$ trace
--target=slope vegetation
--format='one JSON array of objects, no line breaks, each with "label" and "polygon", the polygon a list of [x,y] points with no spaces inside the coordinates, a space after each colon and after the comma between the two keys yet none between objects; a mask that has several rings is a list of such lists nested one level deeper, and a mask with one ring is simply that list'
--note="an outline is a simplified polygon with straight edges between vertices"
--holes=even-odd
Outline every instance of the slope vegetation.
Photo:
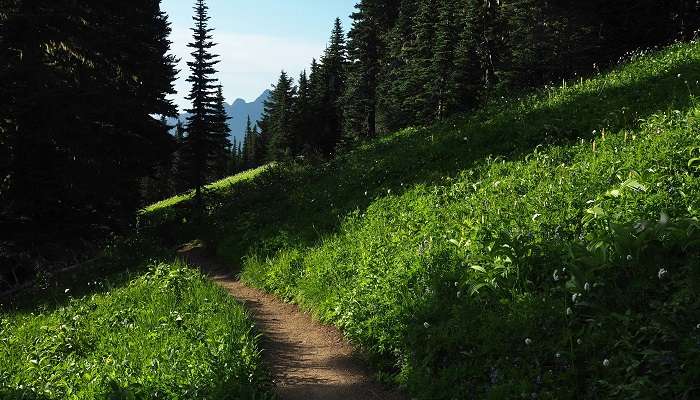
[{"label": "slope vegetation", "polygon": [[613,72],[543,90],[522,98],[503,99],[469,117],[456,118],[431,127],[406,129],[366,145],[326,165],[279,165],[210,194],[210,208],[201,223],[183,223],[189,213],[186,202],[143,212],[145,230],[178,241],[201,237],[216,247],[219,254],[243,269],[243,280],[312,310],[319,319],[339,326],[351,340],[364,347],[385,372],[383,376],[408,388],[415,397],[429,399],[480,398],[506,399],[689,398],[700,396],[700,319],[700,222],[700,101],[700,44],[690,42],[649,54],[637,54]]},{"label": "slope vegetation", "polygon": [[52,296],[42,292],[39,307],[33,307],[31,312],[21,309],[0,313],[0,398],[9,400],[32,399],[119,399],[257,399],[272,398],[266,391],[267,383],[261,367],[256,335],[251,331],[251,323],[241,305],[197,272],[179,263],[158,263],[121,285],[116,278],[95,280],[86,288],[72,287],[61,291],[64,298],[52,305]]}]

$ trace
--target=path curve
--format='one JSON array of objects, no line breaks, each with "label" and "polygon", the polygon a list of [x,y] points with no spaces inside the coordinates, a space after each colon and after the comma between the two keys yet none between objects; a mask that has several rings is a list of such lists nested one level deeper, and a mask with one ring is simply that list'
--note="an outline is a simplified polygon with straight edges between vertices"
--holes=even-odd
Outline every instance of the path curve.
[{"label": "path curve", "polygon": [[262,338],[263,358],[272,377],[279,400],[337,400],[370,400],[374,399],[391,400],[402,400],[407,398],[397,391],[375,382],[369,369],[354,355],[352,347],[336,328],[323,325],[313,320],[310,315],[299,310],[297,306],[285,303],[271,295],[245,285],[230,274],[223,264],[208,256],[202,247],[187,245],[177,252],[193,266],[200,268],[248,309]]}]

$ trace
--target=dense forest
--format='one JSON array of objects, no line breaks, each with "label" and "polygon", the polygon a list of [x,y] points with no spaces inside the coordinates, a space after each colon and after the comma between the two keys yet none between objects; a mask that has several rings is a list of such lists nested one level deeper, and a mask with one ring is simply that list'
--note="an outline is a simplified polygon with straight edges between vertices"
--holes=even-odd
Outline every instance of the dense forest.
[{"label": "dense forest", "polygon": [[300,156],[326,158],[359,142],[411,125],[427,125],[457,113],[465,113],[491,101],[526,91],[531,88],[586,76],[615,64],[631,50],[662,45],[672,41],[692,38],[700,24],[700,4],[695,1],[573,1],[529,0],[506,1],[494,0],[362,0],[352,15],[353,24],[346,36],[339,20],[335,21],[326,50],[318,61],[314,60],[308,72],[302,72],[296,82],[284,71],[279,78],[259,126],[260,133],[248,135],[255,154],[246,153],[245,165],[259,165]]}]

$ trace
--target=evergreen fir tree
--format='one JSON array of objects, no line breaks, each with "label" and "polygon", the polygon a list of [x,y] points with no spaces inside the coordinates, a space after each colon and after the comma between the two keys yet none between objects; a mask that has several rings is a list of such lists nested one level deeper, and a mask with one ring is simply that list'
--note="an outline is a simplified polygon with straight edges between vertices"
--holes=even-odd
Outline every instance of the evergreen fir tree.
[{"label": "evergreen fir tree", "polygon": [[187,136],[183,148],[183,156],[187,166],[189,182],[195,190],[195,201],[201,208],[202,204],[202,188],[209,173],[211,162],[219,143],[219,132],[213,131],[212,116],[215,102],[216,80],[213,75],[217,72],[214,67],[218,62],[217,57],[210,52],[213,45],[211,33],[213,29],[208,28],[208,8],[203,0],[196,0],[193,33],[193,41],[187,45],[193,49],[192,53],[193,61],[188,63],[191,73],[187,80],[192,86],[188,98],[192,103],[191,109],[185,110],[191,115],[187,117]]},{"label": "evergreen fir tree", "polygon": [[429,81],[426,88],[428,95],[427,99],[429,107],[426,117],[440,120],[455,111],[458,102],[455,88],[450,79],[451,74],[455,70],[456,48],[459,42],[458,38],[460,29],[456,5],[453,0],[439,0],[439,11],[432,62]]},{"label": "evergreen fir tree", "polygon": [[349,33],[348,50],[349,65],[348,70],[347,87],[343,99],[344,124],[343,129],[343,141],[349,143],[376,136],[377,130],[377,114],[378,90],[382,60],[386,52],[386,35],[388,30],[394,23],[398,15],[400,0],[363,0],[356,5],[357,11],[352,14],[353,26]]},{"label": "evergreen fir tree", "polygon": [[[231,144],[229,137],[231,131],[228,124],[229,118],[226,113],[222,88],[219,84],[216,94],[211,112],[210,120],[212,155],[212,163],[210,180],[220,179],[229,173],[228,167],[231,149]],[[234,148],[236,147],[234,142]]]},{"label": "evergreen fir tree", "polygon": [[313,135],[313,128],[314,108],[312,90],[310,81],[307,76],[306,71],[302,71],[299,77],[297,94],[294,100],[293,127],[295,140],[293,148],[295,154],[300,155],[313,153],[314,144]]},{"label": "evergreen fir tree", "polygon": [[250,115],[248,115],[247,118],[246,125],[242,147],[242,163],[245,169],[252,167],[254,160],[254,146],[255,148],[253,133],[252,125]]},{"label": "evergreen fir tree", "polygon": [[185,128],[181,120],[179,118],[175,127],[175,138],[177,143],[180,144],[184,141],[185,136],[186,132]]},{"label": "evergreen fir tree", "polygon": [[345,37],[340,19],[336,18],[329,43],[323,55],[319,69],[322,85],[319,104],[320,108],[318,116],[320,127],[319,147],[322,153],[327,156],[333,154],[340,140],[342,129],[343,116],[341,99],[345,90],[346,80],[347,57]]},{"label": "evergreen fir tree", "polygon": [[294,142],[292,119],[294,97],[296,92],[292,79],[282,70],[277,83],[273,88],[270,98],[266,101],[263,114],[261,121],[266,148],[266,159],[269,161],[277,161],[289,159],[293,155],[292,150]]},{"label": "evergreen fir tree", "polygon": [[409,124],[412,118],[404,107],[404,103],[411,93],[411,72],[409,66],[409,61],[412,57],[414,42],[414,27],[413,20],[417,11],[417,0],[403,0],[400,5],[398,17],[394,26],[387,34],[387,48],[382,65],[378,90],[378,124],[387,132],[393,131]]}]

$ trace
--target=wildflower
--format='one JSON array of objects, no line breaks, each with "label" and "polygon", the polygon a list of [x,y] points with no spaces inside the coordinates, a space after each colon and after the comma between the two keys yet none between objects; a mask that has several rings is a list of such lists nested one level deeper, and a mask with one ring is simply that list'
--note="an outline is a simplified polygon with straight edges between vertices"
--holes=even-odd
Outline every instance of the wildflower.
[{"label": "wildflower", "polygon": [[677,76],[679,78],[681,78],[682,74],[679,73]]},{"label": "wildflower", "polygon": [[603,362],[603,366],[606,367],[606,368],[610,366],[610,360],[608,359],[604,359]]},{"label": "wildflower", "polygon": [[555,271],[554,269],[553,276],[553,280],[556,282],[558,282],[560,278],[558,269],[556,269]]},{"label": "wildflower", "polygon": [[457,288],[459,284],[456,280],[454,283],[455,288],[456,286]]},{"label": "wildflower", "polygon": [[391,194],[391,189],[388,189],[387,192],[387,194]]},{"label": "wildflower", "polygon": [[577,293],[575,293],[573,294],[571,299],[573,303],[576,303],[577,301],[581,296],[581,294]]},{"label": "wildflower", "polygon": [[430,328],[430,324],[428,322],[424,322],[424,324],[423,324],[426,329]]},{"label": "wildflower", "polygon": [[67,294],[70,292],[70,289],[65,289],[64,293]]},{"label": "wildflower", "polygon": [[368,191],[365,191],[364,194],[366,197],[368,195]]},{"label": "wildflower", "polygon": [[525,341],[524,341],[527,346],[530,346],[533,342],[530,338],[526,338]]},{"label": "wildflower", "polygon": [[573,313],[572,309],[569,306],[566,310],[566,314],[567,316],[571,316]]},{"label": "wildflower", "polygon": [[583,343],[582,339],[578,338],[576,342],[577,342],[578,345],[581,345]]},{"label": "wildflower", "polygon": [[658,278],[661,279],[665,278],[668,273],[668,272],[665,268],[661,268],[658,273]]},{"label": "wildflower", "polygon": [[696,329],[700,330],[700,324],[697,324],[696,327]]},{"label": "wildflower", "polygon": [[557,352],[555,355],[556,358],[561,358],[561,353]]},{"label": "wildflower", "polygon": [[458,291],[457,294],[457,298],[460,298],[461,296],[461,291]]},{"label": "wildflower", "polygon": [[587,292],[589,292],[591,288],[590,283],[586,282],[584,285],[584,290]]},{"label": "wildflower", "polygon": [[628,254],[626,259],[628,260],[626,261],[632,261],[633,259],[632,255],[630,254]]}]

